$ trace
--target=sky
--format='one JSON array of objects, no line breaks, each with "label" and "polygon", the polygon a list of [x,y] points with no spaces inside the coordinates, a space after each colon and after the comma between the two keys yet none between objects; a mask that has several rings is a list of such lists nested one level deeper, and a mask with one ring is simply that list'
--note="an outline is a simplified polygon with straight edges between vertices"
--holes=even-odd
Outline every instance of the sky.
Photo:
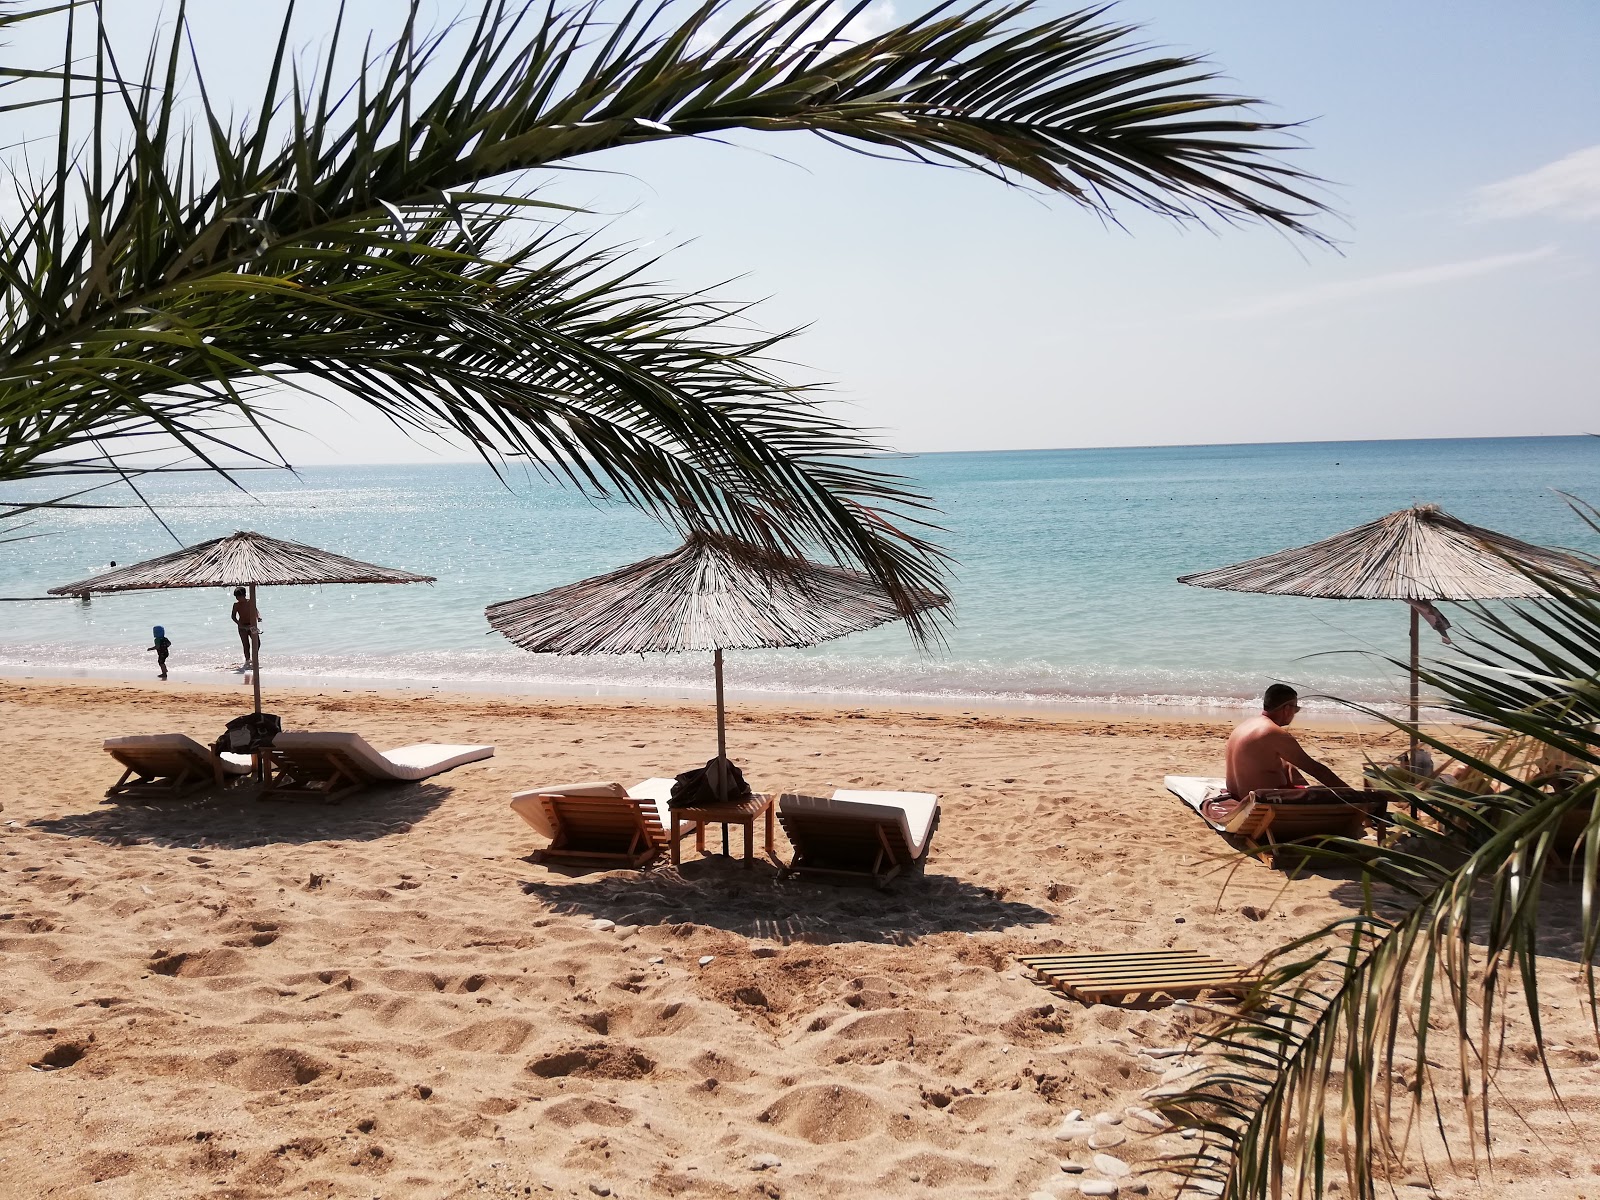
[{"label": "sky", "polygon": [[[612,216],[610,236],[666,256],[655,278],[760,303],[754,316],[766,329],[807,328],[786,352],[886,445],[904,452],[1600,432],[1595,402],[1600,369],[1600,70],[1600,7],[1589,0],[1430,0],[1284,4],[1279,0],[1122,0],[1111,15],[1143,27],[1146,42],[1207,55],[1237,92],[1266,99],[1272,118],[1305,122],[1293,163],[1331,182],[1324,196],[1340,215],[1320,221],[1335,250],[1256,228],[1195,229],[1125,208],[1121,229],[1072,204],[963,172],[869,160],[800,134],[746,136],[733,146],[675,140],[589,159],[593,172],[562,175],[550,194]],[[281,412],[303,430],[281,438],[291,462],[405,462],[465,457],[321,404],[292,398]],[[249,47],[266,53],[277,5],[198,6],[202,56],[249,102]],[[388,30],[396,5],[356,0],[349,18]],[[864,19],[883,25],[921,10],[906,0],[879,0]],[[321,6],[305,6],[304,37],[315,40]],[[124,8],[134,33],[158,8]],[[1047,16],[1076,6],[1043,2]]]}]

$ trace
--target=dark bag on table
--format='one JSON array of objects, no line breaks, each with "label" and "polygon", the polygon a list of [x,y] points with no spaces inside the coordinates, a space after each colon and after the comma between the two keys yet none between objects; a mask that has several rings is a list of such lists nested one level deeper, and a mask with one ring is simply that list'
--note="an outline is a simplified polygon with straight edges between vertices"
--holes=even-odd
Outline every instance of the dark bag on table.
[{"label": "dark bag on table", "polygon": [[268,713],[250,713],[233,719],[228,722],[223,733],[212,747],[213,753],[225,753],[246,754],[271,746],[277,733],[282,732],[281,720],[277,715]]},{"label": "dark bag on table", "polygon": [[[703,767],[690,770],[676,776],[669,798],[669,806],[674,809],[714,807],[721,804],[739,804],[749,799],[752,792],[740,769],[728,760],[713,758]],[[719,765],[726,781],[725,794],[719,794],[716,787],[715,774]]]}]

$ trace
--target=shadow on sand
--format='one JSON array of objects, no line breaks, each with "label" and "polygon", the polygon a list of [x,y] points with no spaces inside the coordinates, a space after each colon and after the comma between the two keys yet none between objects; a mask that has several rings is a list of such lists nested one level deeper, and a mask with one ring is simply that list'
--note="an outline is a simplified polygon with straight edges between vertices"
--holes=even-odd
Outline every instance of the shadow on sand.
[{"label": "shadow on sand", "polygon": [[1056,915],[1031,905],[1005,900],[990,889],[942,874],[908,875],[896,879],[887,890],[806,882],[803,878],[780,880],[772,863],[760,860],[748,871],[735,860],[710,856],[682,864],[571,882],[560,881],[566,873],[533,866],[539,877],[521,882],[522,891],[555,913],[608,919],[619,925],[700,925],[758,939],[819,944],[861,942],[905,945],[936,933],[991,931],[1015,926],[1051,924]]},{"label": "shadow on sand", "polygon": [[222,850],[277,844],[300,844],[330,840],[365,841],[402,833],[438,806],[453,789],[433,782],[391,787],[376,787],[335,805],[303,802],[260,801],[258,789],[248,786],[188,799],[127,804],[105,804],[93,811],[30,821],[29,828],[66,837],[91,839],[110,845],[145,845]]}]

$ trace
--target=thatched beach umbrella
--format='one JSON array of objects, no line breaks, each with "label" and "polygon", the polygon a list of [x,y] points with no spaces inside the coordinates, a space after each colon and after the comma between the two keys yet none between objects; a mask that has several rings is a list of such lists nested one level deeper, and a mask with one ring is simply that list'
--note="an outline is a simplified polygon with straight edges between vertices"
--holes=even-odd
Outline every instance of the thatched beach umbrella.
[{"label": "thatched beach umbrella", "polygon": [[1570,554],[1527,543],[1500,533],[1463,522],[1430,503],[1402,510],[1324,540],[1220,568],[1179,577],[1179,583],[1215,589],[1335,599],[1380,599],[1410,603],[1410,720],[1414,730],[1419,717],[1419,617],[1448,628],[1432,606],[1434,601],[1475,601],[1535,598],[1543,593],[1529,573],[1594,586],[1600,581],[1596,566]]},{"label": "thatched beach umbrella", "polygon": [[[253,604],[258,586],[433,582],[435,578],[366,563],[306,545],[243,531],[49,590],[51,595],[82,595],[140,590],[247,586]],[[252,653],[255,713],[261,712],[261,694],[258,637]]]},{"label": "thatched beach umbrella", "polygon": [[[906,617],[871,578],[860,572],[782,555],[727,537],[697,533],[672,552],[546,592],[489,606],[486,613],[490,626],[529,652],[567,655],[711,651],[715,676],[718,762],[727,762],[722,650],[809,646]],[[943,606],[949,597],[928,590],[918,595],[915,612]]]}]

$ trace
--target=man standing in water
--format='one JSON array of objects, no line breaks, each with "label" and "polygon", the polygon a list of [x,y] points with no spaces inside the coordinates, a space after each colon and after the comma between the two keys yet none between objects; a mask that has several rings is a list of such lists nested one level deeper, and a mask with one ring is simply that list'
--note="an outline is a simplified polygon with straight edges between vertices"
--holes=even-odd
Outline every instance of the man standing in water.
[{"label": "man standing in water", "polygon": [[1255,790],[1305,786],[1304,772],[1329,787],[1348,787],[1336,773],[1307,754],[1287,728],[1299,710],[1297,691],[1285,684],[1269,685],[1264,695],[1261,713],[1239,725],[1229,737],[1226,750],[1226,786],[1231,797],[1242,800]]},{"label": "man standing in water", "polygon": [[238,630],[244,655],[244,665],[247,670],[252,664],[259,649],[259,613],[255,604],[249,597],[244,587],[236,587],[233,592],[234,602],[230,615]]}]

